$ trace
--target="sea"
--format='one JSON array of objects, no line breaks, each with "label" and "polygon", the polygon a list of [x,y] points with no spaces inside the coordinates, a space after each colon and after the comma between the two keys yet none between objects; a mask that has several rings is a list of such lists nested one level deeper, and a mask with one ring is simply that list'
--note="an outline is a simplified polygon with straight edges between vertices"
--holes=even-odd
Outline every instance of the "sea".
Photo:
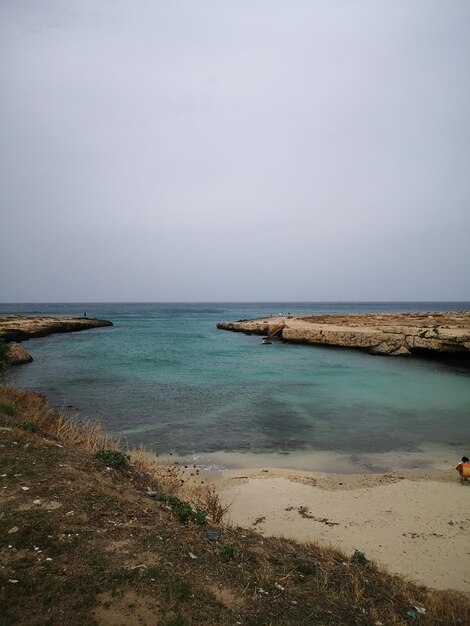
[{"label": "sea", "polygon": [[9,384],[45,393],[51,406],[83,418],[99,419],[110,434],[120,437],[129,447],[144,446],[164,458],[195,461],[205,468],[277,467],[319,471],[370,472],[451,464],[470,451],[470,369],[462,363],[450,361],[374,356],[359,351],[330,347],[294,345],[277,342],[261,345],[261,338],[216,329],[217,322],[282,314],[303,315],[429,311],[470,311],[470,302],[322,302],[272,302],[264,303],[108,303],[0,304],[0,314],[89,316],[113,321],[112,327],[32,339],[24,343],[34,359],[33,363],[11,369]]}]

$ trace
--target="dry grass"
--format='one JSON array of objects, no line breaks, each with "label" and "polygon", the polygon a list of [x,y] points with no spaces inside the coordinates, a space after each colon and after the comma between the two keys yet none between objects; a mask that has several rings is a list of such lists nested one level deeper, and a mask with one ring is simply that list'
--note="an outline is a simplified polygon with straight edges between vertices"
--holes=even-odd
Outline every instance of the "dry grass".
[{"label": "dry grass", "polygon": [[[79,418],[64,411],[54,411],[49,408],[43,395],[11,387],[2,387],[1,397],[4,404],[10,404],[16,407],[19,419],[28,419],[43,433],[63,443],[81,447],[90,452],[108,449],[121,450],[120,440],[107,434],[101,424],[95,420]],[[133,466],[140,473],[143,480],[147,481],[150,488],[188,501],[194,506],[206,510],[213,523],[220,523],[229,508],[222,505],[215,489],[203,481],[196,466],[184,466],[177,463],[169,464],[160,462],[156,454],[141,447],[126,450]]]},{"label": "dry grass", "polygon": [[196,493],[196,504],[207,511],[208,511],[210,517],[215,524],[219,524],[222,522],[230,507],[230,504],[226,505],[222,505],[218,494],[214,486],[205,484],[200,486]]},{"label": "dry grass", "polygon": [[156,454],[142,447],[134,449],[128,450],[131,460],[132,465],[139,471],[143,473],[148,478],[149,482],[148,486],[156,491],[161,491],[174,496],[180,489],[180,484],[181,478],[179,468],[176,464],[172,465],[167,465],[160,462]]},{"label": "dry grass", "polygon": [[229,507],[222,504],[214,487],[202,480],[197,466],[182,465],[177,462],[170,464],[160,462],[157,455],[141,447],[141,448],[129,450],[132,465],[149,479],[149,487],[153,490],[175,496],[188,501],[194,506],[206,510],[211,521],[217,524],[221,523]]},{"label": "dry grass", "polygon": [[[44,398],[27,392],[0,387],[0,422],[3,436],[0,463],[8,505],[0,521],[1,552],[4,566],[0,572],[0,623],[10,626],[18,624],[66,626],[95,624],[96,610],[108,611],[109,621],[100,616],[99,624],[131,623],[191,626],[204,623],[210,626],[240,623],[250,626],[291,625],[333,626],[391,624],[460,625],[470,624],[470,601],[458,592],[440,592],[412,584],[363,559],[348,556],[328,546],[262,537],[253,531],[228,527],[209,528],[179,521],[164,501],[158,501],[145,494],[147,486],[192,498],[192,502],[209,510],[214,523],[217,518],[217,494],[200,479],[194,466],[164,465],[157,457],[142,449],[131,452],[132,466],[123,470],[109,470],[94,458],[95,447],[102,444],[101,431],[93,430],[89,438],[84,429],[64,426],[63,416],[48,409]],[[416,606],[425,607],[427,613],[413,618],[406,614]],[[123,617],[123,597],[132,598],[130,613]],[[16,427],[20,423],[34,423],[38,430]],[[25,492],[21,488],[25,481],[30,489]],[[218,534],[220,542],[207,534]]]},{"label": "dry grass", "polygon": [[64,443],[81,446],[92,453],[100,449],[118,449],[119,441],[115,438],[111,438],[104,430],[101,424],[94,420],[79,418],[64,411],[54,411],[49,408],[43,395],[30,392],[10,387],[2,387],[2,403],[16,405],[18,415],[29,420],[42,432],[55,439]]}]

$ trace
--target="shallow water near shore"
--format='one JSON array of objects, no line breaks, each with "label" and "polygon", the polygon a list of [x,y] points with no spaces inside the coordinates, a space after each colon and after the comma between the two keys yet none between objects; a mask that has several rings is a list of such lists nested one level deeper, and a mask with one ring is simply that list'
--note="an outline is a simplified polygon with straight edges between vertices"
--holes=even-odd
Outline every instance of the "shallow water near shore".
[{"label": "shallow water near shore", "polygon": [[[470,372],[458,363],[379,357],[344,349],[283,344],[261,345],[261,338],[217,330],[216,322],[288,313],[295,315],[345,313],[470,310],[470,303],[282,303],[188,304],[69,304],[0,305],[0,314],[86,315],[113,321],[115,327],[30,340],[24,344],[34,357],[34,363],[14,369],[10,378],[12,384],[44,392],[52,405],[76,411],[82,416],[99,418],[110,432],[124,436],[132,446],[142,444],[165,456],[201,459],[207,464],[254,465],[255,454],[265,461],[309,470],[307,459],[322,459],[331,454],[352,460],[345,471],[375,471],[392,466],[392,453],[404,453],[418,458],[427,450],[430,458],[440,449],[443,459],[455,451],[456,458],[468,453],[470,445]],[[368,459],[377,454],[389,459],[388,465]],[[331,471],[329,462],[319,463],[318,470]]]}]

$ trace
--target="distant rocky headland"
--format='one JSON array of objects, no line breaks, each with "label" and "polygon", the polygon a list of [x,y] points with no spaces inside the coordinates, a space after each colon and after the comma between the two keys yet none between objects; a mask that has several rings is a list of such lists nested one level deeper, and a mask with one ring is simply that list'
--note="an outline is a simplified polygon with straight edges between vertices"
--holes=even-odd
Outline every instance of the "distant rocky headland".
[{"label": "distant rocky headland", "polygon": [[32,361],[32,358],[24,348],[16,343],[10,342],[20,342],[33,338],[42,337],[57,333],[64,333],[81,331],[100,327],[113,326],[112,321],[83,317],[79,318],[73,317],[25,316],[13,315],[0,316],[0,339],[9,344],[9,350],[8,357],[12,365],[24,363]]},{"label": "distant rocky headland", "polygon": [[470,358],[470,312],[431,312],[429,313],[405,313],[346,315],[327,315],[303,317],[284,316],[218,323],[217,328],[230,331],[261,335],[269,337],[278,337],[281,341],[305,344],[336,346],[359,349],[375,354],[394,356],[407,356],[413,354],[461,355]]}]

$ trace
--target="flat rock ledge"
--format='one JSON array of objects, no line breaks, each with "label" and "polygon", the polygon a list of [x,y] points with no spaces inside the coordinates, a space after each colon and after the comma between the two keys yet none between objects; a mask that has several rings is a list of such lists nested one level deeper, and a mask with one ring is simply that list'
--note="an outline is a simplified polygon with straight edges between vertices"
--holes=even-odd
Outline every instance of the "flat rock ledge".
[{"label": "flat rock ledge", "polygon": [[114,325],[111,321],[89,318],[34,316],[29,316],[9,315],[0,317],[0,336],[6,343],[22,341],[34,338],[47,336],[56,333],[65,333],[85,330]]},{"label": "flat rock ledge", "polygon": [[276,336],[286,342],[306,344],[336,346],[359,349],[375,354],[394,356],[406,356],[412,354],[433,354],[470,356],[470,312],[434,312],[429,313],[375,314],[353,315],[329,315],[302,317],[294,317],[288,316],[218,323],[216,328],[238,332],[268,336]]}]

